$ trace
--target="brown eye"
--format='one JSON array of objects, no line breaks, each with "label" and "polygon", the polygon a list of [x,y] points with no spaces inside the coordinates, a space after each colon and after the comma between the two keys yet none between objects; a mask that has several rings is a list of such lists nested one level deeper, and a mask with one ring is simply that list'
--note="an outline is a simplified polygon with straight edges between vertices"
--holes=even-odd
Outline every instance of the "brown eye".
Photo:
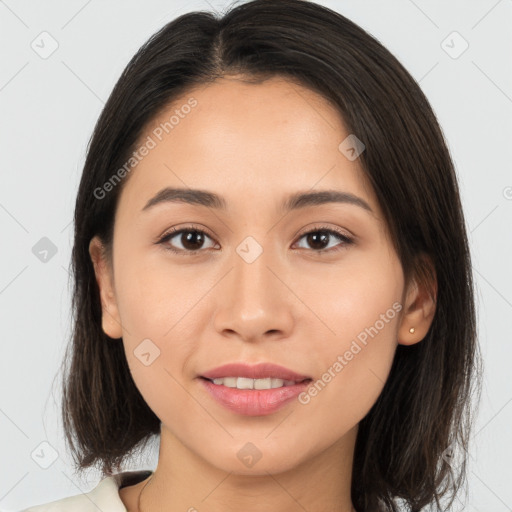
[{"label": "brown eye", "polygon": [[[204,248],[206,238],[211,239],[204,231],[196,229],[184,228],[185,229],[175,230],[163,236],[158,243],[164,244],[166,248],[174,252],[186,252],[191,253],[198,252]],[[175,241],[171,244],[171,240]]]},{"label": "brown eye", "polygon": [[[335,230],[326,228],[319,228],[300,235],[300,239],[304,238],[306,242],[313,251],[318,253],[329,252],[334,252],[342,249],[353,242],[353,240],[347,236]],[[329,244],[333,239],[337,239],[340,243],[329,246]]]},{"label": "brown eye", "polygon": [[[162,237],[157,243],[162,244],[166,249],[178,254],[187,255],[195,255],[200,254],[203,249],[213,248],[214,244],[212,239],[204,230],[188,227],[190,228],[173,229]],[[319,254],[336,252],[353,243],[353,240],[346,235],[335,230],[325,227],[321,227],[303,234],[298,240],[305,239],[308,246],[305,248]],[[205,247],[206,239],[212,240],[213,246]]]}]

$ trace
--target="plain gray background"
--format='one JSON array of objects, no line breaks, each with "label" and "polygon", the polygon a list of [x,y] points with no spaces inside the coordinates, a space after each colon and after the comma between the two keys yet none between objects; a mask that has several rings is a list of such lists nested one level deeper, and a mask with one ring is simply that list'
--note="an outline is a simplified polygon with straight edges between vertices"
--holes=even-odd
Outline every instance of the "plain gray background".
[{"label": "plain gray background", "polygon": [[[133,54],[156,31],[181,13],[197,10],[224,10],[229,2],[160,0],[142,2],[85,0],[36,2],[30,1],[0,0],[0,41],[1,45],[0,88],[1,121],[0,208],[0,316],[2,333],[0,419],[1,438],[0,509],[8,512],[87,491],[98,483],[98,474],[90,472],[85,483],[74,476],[69,455],[65,452],[60,415],[59,367],[70,332],[70,293],[68,275],[73,230],[72,219],[75,196],[88,141],[95,122],[118,77]],[[511,383],[512,277],[509,266],[512,259],[512,0],[431,1],[421,0],[335,0],[317,2],[340,12],[374,35],[399,59],[420,84],[438,116],[457,169],[472,252],[478,304],[480,342],[485,366],[482,401],[473,435],[466,511],[512,511],[511,469],[512,387]],[[45,236],[57,250],[42,262],[36,251]],[[144,461],[135,461],[128,469],[156,467],[157,445]],[[53,44],[59,46],[48,56]]]}]

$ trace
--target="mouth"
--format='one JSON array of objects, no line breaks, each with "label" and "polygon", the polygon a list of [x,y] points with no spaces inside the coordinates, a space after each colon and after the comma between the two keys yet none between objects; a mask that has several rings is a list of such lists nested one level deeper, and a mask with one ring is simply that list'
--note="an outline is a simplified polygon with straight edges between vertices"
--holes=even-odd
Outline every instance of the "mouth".
[{"label": "mouth", "polygon": [[306,390],[313,379],[307,378],[297,381],[271,378],[254,379],[243,377],[208,378],[200,375],[199,380],[207,393],[217,404],[238,415],[251,416],[263,416],[270,415],[285,407],[290,406]]},{"label": "mouth", "polygon": [[261,362],[257,364],[252,364],[245,362],[232,362],[210,370],[201,372],[200,377],[207,379],[216,384],[221,382],[217,379],[224,379],[224,384],[228,387],[240,387],[240,389],[261,389],[257,386],[270,386],[280,387],[284,385],[293,385],[312,378],[311,376],[299,373],[283,366],[269,362]]},{"label": "mouth", "polygon": [[230,388],[235,388],[241,390],[265,390],[293,386],[304,383],[308,383],[313,380],[310,378],[306,378],[299,380],[289,380],[277,378],[265,378],[255,379],[244,377],[227,377],[210,379],[200,375],[200,379],[208,381],[217,386],[224,386]]}]

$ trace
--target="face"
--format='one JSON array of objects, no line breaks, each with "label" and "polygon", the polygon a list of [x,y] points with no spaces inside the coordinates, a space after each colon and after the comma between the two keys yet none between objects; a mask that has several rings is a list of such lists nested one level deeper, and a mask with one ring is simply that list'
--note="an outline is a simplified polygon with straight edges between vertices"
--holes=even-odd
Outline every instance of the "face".
[{"label": "face", "polygon": [[[206,462],[225,471],[259,473],[288,470],[315,457],[333,444],[353,440],[358,424],[378,398],[388,376],[397,344],[418,342],[426,334],[425,308],[418,307],[418,287],[405,288],[403,272],[376,198],[359,165],[359,159],[349,159],[338,146],[349,135],[338,113],[326,100],[309,90],[277,77],[255,86],[230,77],[188,92],[155,120],[139,140],[150,148],[127,179],[116,210],[111,274],[96,255],[97,239],[90,246],[104,305],[103,328],[111,338],[122,338],[125,352],[135,384],[168,433]],[[201,375],[219,366],[233,362],[278,364],[312,379],[301,394],[271,413],[246,415],[218,403],[207,390]],[[144,208],[165,187],[200,190],[221,196],[224,207],[179,201],[161,201]],[[290,196],[327,190],[343,193],[353,201],[303,201],[293,209],[282,208]],[[241,464],[238,456],[251,442],[262,456],[253,471]],[[169,118],[175,113],[174,125],[169,129]]]}]

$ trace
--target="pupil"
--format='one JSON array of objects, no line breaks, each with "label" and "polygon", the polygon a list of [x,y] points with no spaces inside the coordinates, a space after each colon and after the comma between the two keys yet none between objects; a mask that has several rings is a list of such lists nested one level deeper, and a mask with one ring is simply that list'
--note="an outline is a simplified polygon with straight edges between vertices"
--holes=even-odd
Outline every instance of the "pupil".
[{"label": "pupil", "polygon": [[[203,234],[197,231],[190,231],[182,234],[182,243],[185,248],[192,250],[200,248],[200,247],[204,241],[203,238]],[[184,237],[185,243],[183,240]],[[189,245],[187,248],[187,244]]]},{"label": "pupil", "polygon": [[[319,231],[315,233],[310,233],[308,236],[308,242],[313,248],[322,249],[328,245],[328,239],[329,235],[327,232],[323,231]],[[318,241],[320,238],[321,240],[320,247],[317,247]],[[319,233],[319,235],[316,234]]]}]

